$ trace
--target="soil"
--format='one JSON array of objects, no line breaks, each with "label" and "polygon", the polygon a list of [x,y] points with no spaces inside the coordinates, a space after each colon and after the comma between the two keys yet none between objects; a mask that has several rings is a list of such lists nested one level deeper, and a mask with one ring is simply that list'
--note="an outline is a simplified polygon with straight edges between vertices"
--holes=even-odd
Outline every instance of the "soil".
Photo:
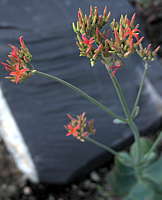
[{"label": "soil", "polygon": [[[20,172],[17,168],[11,156],[8,152],[2,140],[0,140],[0,169],[1,173],[0,180],[0,200],[122,200],[118,198],[112,198],[110,194],[111,194],[111,189],[108,183],[108,175],[110,171],[112,166],[109,161],[106,166],[110,166],[108,167],[101,168],[96,171],[92,171],[87,178],[80,182],[74,183],[68,186],[60,187],[59,186],[40,183],[41,184],[34,184],[27,180],[25,178]],[[162,142],[158,148],[159,152],[162,152]],[[154,140],[157,136],[156,134],[150,138]],[[113,163],[113,160],[110,161]]]},{"label": "soil", "polygon": [[[106,183],[106,176],[108,173],[108,169],[106,168],[99,169],[98,172],[94,171],[83,181],[79,183],[75,183],[67,187],[59,187],[54,185],[42,184],[34,184],[25,179],[23,175],[19,171],[16,166],[11,156],[8,152],[2,140],[0,140],[0,169],[1,173],[0,180],[0,199],[3,200],[60,200],[84,200],[82,199],[91,200],[108,200],[110,188]],[[117,200],[116,198],[112,200]]]}]

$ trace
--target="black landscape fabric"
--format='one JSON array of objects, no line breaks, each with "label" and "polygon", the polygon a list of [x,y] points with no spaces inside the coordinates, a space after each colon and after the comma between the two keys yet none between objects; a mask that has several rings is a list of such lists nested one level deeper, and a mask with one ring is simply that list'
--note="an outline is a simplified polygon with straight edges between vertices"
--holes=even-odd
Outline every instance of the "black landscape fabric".
[{"label": "black landscape fabric", "polygon": [[[41,182],[45,182],[59,184],[64,184],[74,180],[79,177],[80,178],[91,170],[104,163],[110,156],[101,149],[87,142],[83,143],[73,138],[65,136],[64,124],[67,124],[66,117],[67,112],[73,115],[86,112],[89,119],[95,119],[95,126],[98,133],[93,137],[110,146],[115,147],[122,144],[132,135],[125,125],[114,125],[110,116],[81,97],[66,87],[56,82],[38,76],[34,76],[21,84],[16,85],[6,80],[2,80],[1,84],[4,94],[21,131],[26,143],[29,148]],[[25,1],[15,0],[14,1],[0,0],[0,57],[5,58],[9,49],[7,45],[12,44],[18,45],[18,37],[23,34],[26,43],[33,55],[33,63],[36,68],[40,70],[57,76],[79,87],[117,113],[122,113],[117,97],[104,67],[101,63],[97,63],[95,67],[91,68],[87,59],[83,57],[79,57],[79,52],[75,42],[75,34],[73,33],[71,24],[76,18],[78,7],[89,13],[89,5],[95,5],[99,7],[99,11],[102,12],[105,5],[110,9],[113,17],[117,18],[122,14],[132,15],[134,11],[130,4],[125,0],[50,0],[46,1],[38,0],[29,0]],[[141,73],[137,69],[143,70],[143,63],[138,57],[134,56],[129,58],[123,68],[118,71],[117,75],[124,88],[124,91],[131,107],[136,94]],[[149,92],[147,87],[140,102],[141,108],[141,113],[137,121],[142,131],[145,131],[159,122],[161,114],[159,107],[159,103]],[[154,83],[155,89],[160,93],[162,74],[162,70],[158,62],[154,62],[149,77],[150,84]]]}]

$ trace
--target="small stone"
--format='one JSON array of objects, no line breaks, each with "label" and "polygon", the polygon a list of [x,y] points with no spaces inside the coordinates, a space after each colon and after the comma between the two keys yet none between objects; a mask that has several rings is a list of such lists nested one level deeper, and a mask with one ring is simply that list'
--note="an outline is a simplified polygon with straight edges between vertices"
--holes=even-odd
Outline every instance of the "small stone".
[{"label": "small stone", "polygon": [[74,184],[72,186],[72,190],[77,190],[78,186]]},{"label": "small stone", "polygon": [[100,179],[99,175],[95,172],[93,171],[90,175],[91,180],[95,182],[99,182],[100,180]]},{"label": "small stone", "polygon": [[51,195],[49,195],[48,200],[55,200],[55,197]]},{"label": "small stone", "polygon": [[29,195],[33,192],[32,191],[30,187],[24,187],[24,190],[23,191],[25,195]]},{"label": "small stone", "polygon": [[15,185],[9,185],[8,188],[8,192],[11,194],[15,193],[17,188],[16,187]]},{"label": "small stone", "polygon": [[78,196],[83,197],[85,196],[85,192],[84,192],[81,190],[80,190],[77,192]]},{"label": "small stone", "polygon": [[84,180],[83,187],[84,190],[95,189],[96,188],[96,184],[91,182],[90,180],[86,180],[85,182]]},{"label": "small stone", "polygon": [[8,187],[6,186],[8,185],[4,184],[1,186],[2,190],[4,190]]}]

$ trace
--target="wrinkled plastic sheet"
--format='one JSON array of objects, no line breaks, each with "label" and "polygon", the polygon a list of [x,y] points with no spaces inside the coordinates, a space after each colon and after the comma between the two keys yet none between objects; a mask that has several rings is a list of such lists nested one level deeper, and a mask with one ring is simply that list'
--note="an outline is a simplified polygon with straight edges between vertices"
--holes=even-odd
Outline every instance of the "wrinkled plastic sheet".
[{"label": "wrinkled plastic sheet", "polygon": [[[20,85],[15,85],[5,80],[1,82],[2,89],[31,154],[39,176],[40,181],[61,184],[67,183],[78,177],[80,178],[91,170],[103,164],[106,160],[110,158],[110,154],[106,153],[101,149],[92,144],[79,142],[72,137],[65,137],[64,123],[66,125],[66,112],[74,115],[82,112],[86,112],[89,119],[95,119],[95,125],[97,132],[95,138],[113,147],[119,147],[132,136],[125,125],[114,125],[110,116],[81,97],[66,87],[56,82],[35,75]],[[95,67],[91,68],[87,59],[83,57],[79,57],[79,52],[75,44],[75,35],[72,31],[71,23],[76,20],[76,14],[79,7],[85,11],[89,11],[89,4],[99,6],[99,11],[102,11],[105,5],[111,10],[112,16],[117,18],[122,14],[126,13],[130,15],[134,12],[130,4],[124,0],[119,1],[107,0],[60,0],[62,1],[52,0],[44,1],[38,0],[18,1],[0,0],[0,54],[1,58],[6,57],[8,50],[7,44],[17,44],[17,38],[22,34],[26,42],[33,55],[33,64],[36,69],[55,75],[79,87],[117,113],[122,114],[121,108],[110,80],[102,63],[97,63]],[[137,68],[142,68],[143,64],[139,58],[135,56],[129,58],[126,62],[125,66],[116,74],[121,82],[131,108],[138,88],[138,82],[140,78]],[[161,114],[156,104],[156,100],[152,100],[151,94],[146,90],[140,103],[141,107],[141,113],[137,121],[142,131],[146,131],[151,127],[157,128],[157,123],[159,122]],[[162,81],[158,62],[154,62],[149,81],[155,85],[155,90],[158,92],[159,81]]]}]

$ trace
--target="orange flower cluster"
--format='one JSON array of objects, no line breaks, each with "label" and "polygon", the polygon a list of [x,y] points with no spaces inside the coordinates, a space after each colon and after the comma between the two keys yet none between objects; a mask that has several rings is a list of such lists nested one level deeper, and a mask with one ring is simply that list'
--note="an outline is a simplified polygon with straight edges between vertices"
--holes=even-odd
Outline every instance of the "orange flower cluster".
[{"label": "orange flower cluster", "polygon": [[[106,6],[103,12],[103,15],[99,15],[98,13],[98,9],[99,8],[90,6],[90,12],[89,16],[83,14],[82,10],[80,9],[79,8],[78,15],[78,20],[75,26],[75,23],[73,23],[73,29],[74,31],[77,35],[77,44],[79,48],[80,52],[80,56],[87,56],[90,60],[92,66],[94,65],[95,61],[100,55],[101,51],[102,51],[103,47],[102,43],[97,41],[97,37],[96,32],[100,30],[108,23],[110,16],[110,11],[108,14]],[[90,43],[91,43],[91,45],[87,45]],[[85,41],[86,39],[86,43]]]},{"label": "orange flower cluster", "polygon": [[95,133],[94,124],[94,120],[87,121],[87,119],[85,115],[85,113],[83,113],[79,115],[78,114],[76,118],[73,117],[69,114],[67,114],[67,118],[68,117],[70,121],[66,126],[65,124],[65,129],[68,131],[66,135],[67,136],[72,135],[76,138],[83,142],[85,139],[89,134],[93,134]]},{"label": "orange flower cluster", "polygon": [[139,46],[139,49],[137,51],[138,55],[144,59],[142,60],[148,60],[153,61],[155,59],[155,55],[156,57],[158,50],[159,52],[160,47],[159,45],[156,49],[155,48],[153,52],[151,49],[151,44],[150,44],[146,47],[144,48],[141,43]]},{"label": "orange flower cluster", "polygon": [[[128,19],[127,15],[123,16],[122,14],[119,21],[113,20],[109,24],[110,12],[108,14],[106,6],[102,15],[98,15],[98,8],[90,6],[90,12],[89,16],[84,14],[80,8],[78,14],[78,19],[75,25],[73,22],[73,29],[77,36],[77,45],[80,51],[80,56],[85,56],[89,58],[92,66],[93,66],[98,58],[102,60],[106,59],[110,61],[110,65],[114,65],[114,63],[122,58],[125,58],[134,53],[136,53],[140,56],[145,60],[154,60],[160,47],[157,47],[153,52],[150,48],[150,44],[146,49],[141,44],[144,38],[140,36],[139,24],[135,25],[135,19],[136,15],[134,14],[131,19]],[[104,25],[108,25],[108,30],[104,30]]]},{"label": "orange flower cluster", "polygon": [[107,24],[108,21],[110,17],[110,13],[111,12],[107,13],[107,9],[106,6],[103,12],[103,15],[99,15],[98,13],[98,9],[99,8],[90,6],[90,12],[89,16],[85,15],[84,14],[80,8],[79,7],[78,14],[78,20],[75,26],[75,23],[72,24],[74,30],[77,34],[77,32],[81,34],[85,34],[87,35],[92,34],[96,31],[96,27],[99,27],[97,28],[102,29],[105,24]]},{"label": "orange flower cluster", "polygon": [[127,57],[135,51],[144,38],[145,37],[139,37],[140,30],[138,29],[138,25],[134,25],[135,17],[135,13],[130,20],[128,19],[126,14],[125,16],[121,15],[120,21],[118,22],[114,19],[110,25],[112,30],[113,34],[114,37],[110,39],[106,39],[107,44],[109,45],[110,53],[115,54],[120,57]]},{"label": "orange flower cluster", "polygon": [[22,36],[20,36],[19,39],[20,44],[20,48],[15,47],[17,46],[9,45],[11,48],[12,49],[8,57],[10,59],[5,62],[7,63],[1,62],[0,63],[4,66],[5,70],[9,72],[9,76],[5,77],[6,78],[11,80],[12,82],[19,83],[23,80],[32,75],[32,72],[31,67],[29,63],[31,62],[32,56],[29,51],[25,44]]}]

